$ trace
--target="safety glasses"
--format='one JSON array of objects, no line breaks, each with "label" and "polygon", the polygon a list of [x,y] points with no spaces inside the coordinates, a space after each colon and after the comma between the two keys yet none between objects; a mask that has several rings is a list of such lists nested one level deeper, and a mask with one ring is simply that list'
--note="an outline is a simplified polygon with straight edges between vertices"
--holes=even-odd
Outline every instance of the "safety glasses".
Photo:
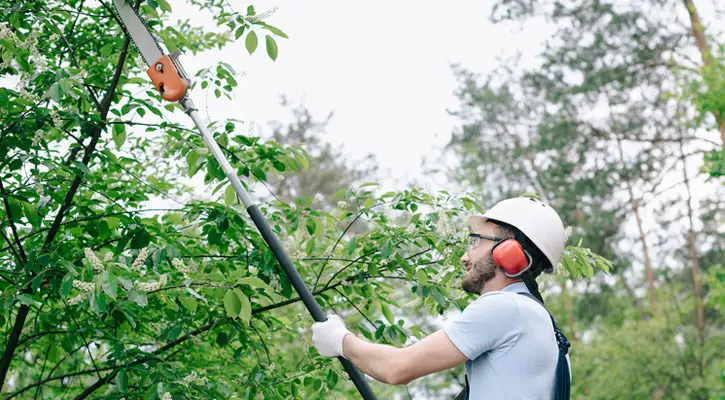
[{"label": "safety glasses", "polygon": [[481,239],[490,240],[490,241],[499,242],[507,239],[503,238],[495,237],[473,233],[470,233],[468,239],[468,251],[470,252],[480,245]]}]

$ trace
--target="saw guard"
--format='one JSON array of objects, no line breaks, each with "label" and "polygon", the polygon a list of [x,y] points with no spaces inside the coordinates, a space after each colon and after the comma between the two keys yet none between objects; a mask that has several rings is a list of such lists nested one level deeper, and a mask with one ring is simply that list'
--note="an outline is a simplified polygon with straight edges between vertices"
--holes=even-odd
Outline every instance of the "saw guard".
[{"label": "saw guard", "polygon": [[154,62],[152,66],[147,69],[147,73],[151,79],[154,85],[164,99],[172,102],[180,100],[185,95],[187,87],[187,83],[185,79],[180,76],[179,72],[171,59],[168,55],[164,55]]}]

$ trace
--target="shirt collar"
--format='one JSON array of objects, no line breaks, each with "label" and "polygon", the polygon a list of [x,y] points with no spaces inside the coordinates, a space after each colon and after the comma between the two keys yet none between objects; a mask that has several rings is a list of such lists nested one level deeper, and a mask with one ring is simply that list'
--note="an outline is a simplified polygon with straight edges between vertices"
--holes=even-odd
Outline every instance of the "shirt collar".
[{"label": "shirt collar", "polygon": [[515,282],[501,289],[502,292],[513,292],[515,293],[522,292],[531,293],[523,282]]}]

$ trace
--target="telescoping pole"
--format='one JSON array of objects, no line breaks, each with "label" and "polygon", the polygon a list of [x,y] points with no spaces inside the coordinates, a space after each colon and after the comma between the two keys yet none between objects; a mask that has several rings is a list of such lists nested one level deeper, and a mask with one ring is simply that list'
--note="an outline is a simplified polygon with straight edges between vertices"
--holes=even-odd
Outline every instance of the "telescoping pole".
[{"label": "telescoping pole", "polygon": [[[193,102],[187,95],[180,100],[185,112],[191,117],[201,134],[203,139],[213,154],[231,183],[235,191],[245,206],[252,220],[279,263],[309,312],[316,322],[323,322],[327,320],[326,316],[302,280],[297,270],[283,249],[279,241],[272,231],[258,207],[244,188],[236,172],[231,166],[201,118]],[[361,372],[348,360],[342,357],[338,358],[364,400],[377,400]]]}]

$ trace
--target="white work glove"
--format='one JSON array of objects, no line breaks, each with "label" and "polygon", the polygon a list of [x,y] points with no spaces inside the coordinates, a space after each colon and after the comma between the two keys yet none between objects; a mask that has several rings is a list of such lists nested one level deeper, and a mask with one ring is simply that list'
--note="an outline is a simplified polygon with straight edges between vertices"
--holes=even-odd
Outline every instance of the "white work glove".
[{"label": "white work glove", "polygon": [[352,334],[346,327],[341,318],[336,315],[328,315],[327,321],[323,322],[315,322],[312,326],[312,338],[314,345],[322,356],[331,357],[344,356],[342,353],[343,339],[347,334]]}]

